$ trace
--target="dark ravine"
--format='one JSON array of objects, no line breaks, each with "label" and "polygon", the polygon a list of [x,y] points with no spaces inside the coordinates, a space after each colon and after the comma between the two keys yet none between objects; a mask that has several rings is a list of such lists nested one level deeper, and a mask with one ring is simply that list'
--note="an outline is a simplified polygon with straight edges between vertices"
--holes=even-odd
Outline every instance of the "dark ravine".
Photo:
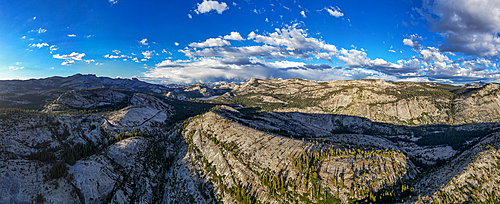
[{"label": "dark ravine", "polygon": [[[76,76],[23,81],[0,81],[0,129],[0,203],[28,203],[39,201],[50,203],[342,203],[421,203],[436,202],[440,203],[495,202],[500,193],[499,183],[500,147],[500,95],[498,83],[465,88],[433,83],[397,83],[374,80],[316,82],[297,79],[282,80],[270,79],[254,79],[239,85],[224,83],[218,87],[199,84],[188,86],[161,86],[135,80],[102,78],[91,75]],[[27,100],[13,95],[32,94],[44,97]],[[196,98],[224,94],[211,100],[196,100]],[[40,89],[28,91],[27,87],[37,85]]]}]

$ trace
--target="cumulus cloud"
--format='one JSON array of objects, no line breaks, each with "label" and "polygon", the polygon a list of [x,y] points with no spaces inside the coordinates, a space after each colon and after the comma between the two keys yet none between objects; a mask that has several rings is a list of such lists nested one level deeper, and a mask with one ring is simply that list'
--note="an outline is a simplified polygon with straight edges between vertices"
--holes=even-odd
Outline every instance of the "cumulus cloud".
[{"label": "cumulus cloud", "polygon": [[192,19],[192,15],[191,14],[187,14],[188,18]]},{"label": "cumulus cloud", "polygon": [[49,44],[45,43],[35,43],[37,44],[33,43],[28,46],[33,47],[37,47],[39,49],[45,46],[49,46]]},{"label": "cumulus cloud", "polygon": [[82,59],[85,55],[85,53],[81,53],[73,52],[71,54],[67,55],[58,55],[60,54],[53,55],[53,58],[57,59],[76,60],[82,60]]},{"label": "cumulus cloud", "polygon": [[338,7],[336,8],[332,7],[328,8],[325,7],[325,8],[330,15],[338,18],[344,16],[344,12],[343,14]]},{"label": "cumulus cloud", "polygon": [[301,11],[300,13],[304,18],[308,18],[307,17],[305,13],[305,11]]},{"label": "cumulus cloud", "polygon": [[152,58],[150,57],[153,56],[155,51],[151,51],[147,50],[148,51],[143,51],[142,54],[144,57],[144,58],[148,59],[146,60],[142,59],[145,61],[147,61],[147,60]]},{"label": "cumulus cloud", "polygon": [[179,46],[179,43],[178,42],[174,42],[174,43],[175,46]]},{"label": "cumulus cloud", "polygon": [[71,65],[75,64],[75,61],[73,60],[67,60],[69,61],[65,61],[60,64],[62,65]]},{"label": "cumulus cloud", "polygon": [[82,60],[85,62],[89,64],[92,62],[95,62],[95,60],[93,59],[89,60]]},{"label": "cumulus cloud", "polygon": [[439,48],[445,51],[461,52],[472,55],[481,56],[489,56],[498,55],[500,50],[500,1],[496,0],[484,0],[480,1],[460,0],[451,1],[449,0],[435,0],[431,2],[424,1],[423,13],[430,25],[431,31],[438,32],[445,38],[446,43]]},{"label": "cumulus cloud", "polygon": [[[226,58],[239,57],[261,57],[271,59],[284,59],[288,57],[308,59],[312,59],[311,56],[320,59],[331,61],[331,58],[338,52],[336,46],[326,43],[318,39],[309,37],[306,32],[293,26],[291,26],[281,29],[276,29],[276,32],[264,35],[256,34],[254,31],[249,34],[247,39],[262,45],[236,47],[226,46],[220,46],[206,47],[208,46],[206,42],[202,44],[192,44],[200,47],[204,46],[207,48],[201,49],[191,49],[187,48],[178,51],[183,53],[188,57],[211,57],[218,56]],[[227,45],[225,44],[218,43],[221,45]]]},{"label": "cumulus cloud", "polygon": [[107,54],[102,57],[106,58],[111,59],[128,58],[132,58],[132,57],[125,55],[121,54],[123,55],[111,55]]},{"label": "cumulus cloud", "polygon": [[200,43],[196,43],[194,42],[189,44],[190,47],[196,47],[200,48],[209,47],[218,47],[225,46],[229,46],[232,44],[228,41],[220,38],[210,38],[205,41]]},{"label": "cumulus cloud", "polygon": [[56,45],[52,45],[49,47],[50,53],[50,54],[54,53],[52,52],[58,50],[59,49]]},{"label": "cumulus cloud", "polygon": [[195,10],[196,13],[199,14],[203,13],[207,13],[213,10],[217,11],[218,14],[222,14],[225,11],[229,9],[229,8],[225,2],[223,2],[219,3],[218,1],[204,0],[201,4],[199,3],[198,2],[197,7]]},{"label": "cumulus cloud", "polygon": [[107,1],[113,5],[119,2],[117,1],[119,0],[109,0]]},{"label": "cumulus cloud", "polygon": [[74,34],[69,34],[66,36],[71,37],[76,37],[76,35]]},{"label": "cumulus cloud", "polygon": [[113,53],[117,54],[117,55],[121,53],[121,51],[117,50],[112,50]]},{"label": "cumulus cloud", "polygon": [[42,28],[40,28],[36,30],[32,30],[28,32],[35,32],[41,34],[39,33],[43,33],[47,32],[47,30]]},{"label": "cumulus cloud", "polygon": [[[234,46],[223,41],[232,38],[233,34],[217,38],[210,38],[199,43],[191,43],[189,47],[177,50],[187,56],[188,60],[165,60],[148,69],[144,76],[144,80],[169,83],[190,83],[222,80],[239,81],[247,80],[252,77],[261,78],[277,77],[288,78],[305,78],[313,80],[355,79],[362,78],[380,78],[393,81],[431,81],[453,83],[458,83],[468,80],[500,79],[500,73],[491,69],[498,67],[495,60],[484,58],[476,59],[472,58],[456,60],[453,54],[435,47],[423,47],[419,42],[423,39],[416,35],[407,36],[403,43],[413,48],[418,53],[412,58],[399,60],[392,62],[379,58],[370,58],[366,50],[353,46],[349,49],[341,48],[325,42],[319,38],[312,37],[304,30],[294,25],[277,29],[273,32],[260,33],[256,31],[249,33],[246,39],[248,43],[244,46]],[[343,65],[339,67],[332,67],[333,59],[338,59]],[[137,59],[131,59],[136,62],[141,62]],[[397,51],[391,48],[392,52]],[[322,64],[321,60],[325,60]]]},{"label": "cumulus cloud", "polygon": [[240,34],[239,32],[231,32],[230,35],[228,35],[224,36],[224,39],[227,40],[235,40],[240,41],[244,40]]},{"label": "cumulus cloud", "polygon": [[289,78],[309,78],[313,77],[318,80],[331,80],[343,75],[336,72],[342,72],[338,68],[334,68],[327,65],[308,65],[304,63],[288,61],[268,62],[255,58],[250,58],[243,60],[226,60],[221,58],[211,57],[188,60],[175,60],[177,61],[166,60],[157,64],[154,68],[150,68],[144,76],[146,80],[152,80],[173,83],[186,83],[205,82],[221,80],[244,81],[253,77],[260,78],[278,77]]},{"label": "cumulus cloud", "polygon": [[15,71],[16,70],[24,69],[24,67],[12,66],[11,66],[8,68]]},{"label": "cumulus cloud", "polygon": [[138,42],[142,45],[148,45],[147,40],[147,38],[145,38],[141,40]]},{"label": "cumulus cloud", "polygon": [[[270,77],[290,77],[311,78],[312,75],[316,76],[315,80],[331,80],[338,77],[340,72],[338,68],[334,68],[326,64],[309,64],[287,60],[288,57],[309,59],[313,57],[330,61],[333,56],[335,56],[338,51],[335,45],[328,44],[321,40],[315,38],[309,37],[305,30],[299,29],[294,26],[290,26],[282,29],[278,29],[273,33],[267,33],[263,35],[253,32],[247,36],[249,40],[261,45],[236,47],[231,47],[229,42],[225,43],[222,38],[211,38],[201,43],[190,44],[191,47],[200,48],[204,49],[185,48],[179,51],[191,58],[188,60],[176,60],[178,61],[165,60],[149,70],[145,77],[161,79],[172,82],[182,82],[189,83],[201,81],[220,80],[245,80],[251,77],[265,78]],[[238,36],[242,39],[241,35],[231,34],[234,36]],[[337,73],[337,75],[332,75],[327,73]]]},{"label": "cumulus cloud", "polygon": [[423,39],[423,38],[415,34],[411,35],[407,38],[403,39],[403,44],[411,47],[416,51],[420,51],[422,47],[420,43]]}]

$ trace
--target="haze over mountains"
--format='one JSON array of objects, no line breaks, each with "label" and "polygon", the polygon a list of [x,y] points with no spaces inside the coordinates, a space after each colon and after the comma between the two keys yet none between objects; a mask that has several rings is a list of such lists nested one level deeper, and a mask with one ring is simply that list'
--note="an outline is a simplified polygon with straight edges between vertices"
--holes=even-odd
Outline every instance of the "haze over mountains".
[{"label": "haze over mountains", "polygon": [[500,177],[500,85],[495,83],[484,84],[478,83],[461,87],[437,83],[389,82],[382,80],[362,80],[317,82],[300,79],[252,79],[241,84],[230,83],[196,84],[188,86],[151,84],[135,79],[116,79],[79,74],[68,77],[55,77],[22,81],[0,81],[0,182],[0,203],[218,203],[367,203],[388,202],[487,203],[498,202]]}]

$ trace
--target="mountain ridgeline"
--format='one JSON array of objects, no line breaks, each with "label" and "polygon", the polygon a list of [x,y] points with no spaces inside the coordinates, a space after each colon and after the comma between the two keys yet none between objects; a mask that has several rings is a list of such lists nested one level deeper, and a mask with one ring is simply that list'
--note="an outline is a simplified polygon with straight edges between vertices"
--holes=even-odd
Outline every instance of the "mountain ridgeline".
[{"label": "mountain ridgeline", "polygon": [[134,79],[113,79],[91,75],[76,75],[21,81],[0,81],[0,199],[0,203],[311,203],[492,203],[500,202],[500,150],[500,84],[475,84],[463,87],[434,83],[388,82],[381,80],[364,80],[317,82],[298,79],[253,79],[240,84],[222,82],[213,84],[177,85],[154,85]]}]

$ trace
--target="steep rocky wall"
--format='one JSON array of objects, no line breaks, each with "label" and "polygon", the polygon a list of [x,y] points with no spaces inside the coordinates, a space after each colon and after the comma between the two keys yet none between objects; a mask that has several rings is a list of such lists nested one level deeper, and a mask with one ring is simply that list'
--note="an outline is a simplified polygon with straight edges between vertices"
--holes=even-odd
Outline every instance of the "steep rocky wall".
[{"label": "steep rocky wall", "polygon": [[479,88],[470,89],[435,83],[400,83],[386,82],[382,80],[360,80],[319,82],[296,79],[283,80],[269,79],[253,79],[236,87],[231,93],[214,101],[241,104],[247,106],[259,107],[267,111],[299,111],[308,113],[315,108],[323,113],[348,115],[369,118],[371,121],[413,126],[432,124],[445,124],[456,125],[487,122],[500,122],[500,99],[499,84],[489,84]]},{"label": "steep rocky wall", "polygon": [[189,163],[193,172],[199,172],[202,178],[212,181],[215,191],[222,201],[232,203],[236,196],[237,189],[241,189],[255,201],[275,203],[292,202],[298,200],[309,200],[317,202],[324,199],[336,200],[346,202],[350,199],[362,199],[386,186],[395,184],[400,181],[414,177],[415,173],[413,165],[404,154],[397,150],[379,149],[359,149],[335,143],[297,140],[257,130],[233,121],[214,111],[191,119],[186,122],[182,131],[183,137],[187,141],[188,149],[183,161]]}]

